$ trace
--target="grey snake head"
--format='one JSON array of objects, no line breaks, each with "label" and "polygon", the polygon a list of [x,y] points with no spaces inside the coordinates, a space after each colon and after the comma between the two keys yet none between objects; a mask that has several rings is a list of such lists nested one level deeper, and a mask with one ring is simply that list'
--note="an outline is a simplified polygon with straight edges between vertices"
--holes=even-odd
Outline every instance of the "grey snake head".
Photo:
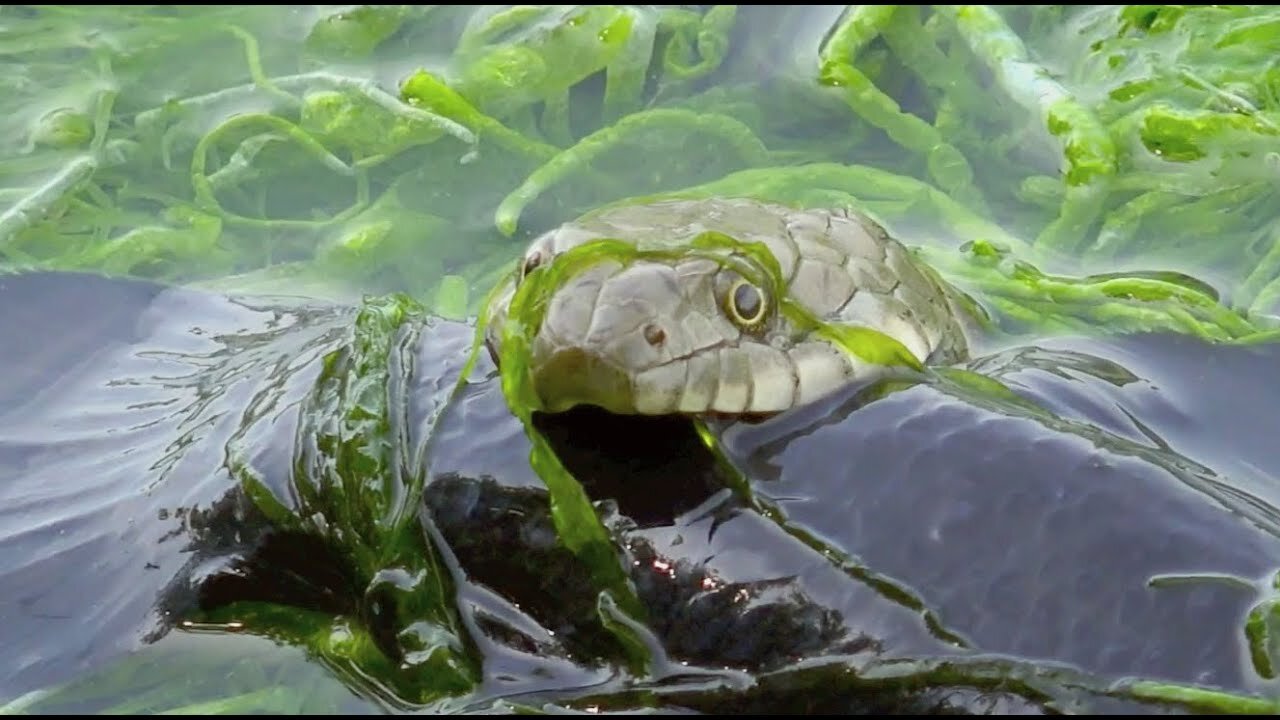
[{"label": "grey snake head", "polygon": [[[954,291],[867,216],[845,210],[801,210],[744,199],[669,201],[609,208],[553,229],[531,242],[518,269],[489,304],[485,342],[496,362],[502,363],[502,332],[519,287],[537,273],[546,273],[579,249],[573,269],[561,273],[541,301],[536,326],[529,328],[528,371],[542,411],[558,412],[583,403],[621,414],[772,414],[813,401],[856,380],[883,374],[886,366],[847,338],[867,336],[915,364],[948,364],[965,359],[968,349]],[[588,243],[636,251],[588,253]]]}]

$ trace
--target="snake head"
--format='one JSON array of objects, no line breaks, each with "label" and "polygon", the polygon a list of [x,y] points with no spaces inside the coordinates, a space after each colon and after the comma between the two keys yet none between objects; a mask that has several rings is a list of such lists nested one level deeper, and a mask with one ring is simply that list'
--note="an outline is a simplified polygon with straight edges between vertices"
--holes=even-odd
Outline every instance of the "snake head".
[{"label": "snake head", "polygon": [[[618,414],[679,414],[769,415],[815,400],[854,381],[883,374],[884,366],[851,349],[830,322],[857,293],[843,263],[823,265],[811,262],[786,227],[754,226],[757,234],[719,218],[748,216],[763,206],[766,219],[798,211],[772,206],[707,201],[669,204],[659,212],[647,205],[650,227],[659,217],[660,235],[644,235],[640,217],[616,210],[600,219],[572,223],[542,235],[530,245],[513,277],[492,304],[486,340],[495,361],[501,364],[502,329],[511,313],[527,323],[529,378],[543,411],[558,412],[579,405],[594,405]],[[875,316],[869,325],[911,363],[923,362],[936,345],[901,300],[878,300],[866,292]],[[791,244],[793,261],[789,264],[773,249],[779,238]],[[826,234],[830,216],[820,215]],[[537,284],[521,294],[522,284]]]}]

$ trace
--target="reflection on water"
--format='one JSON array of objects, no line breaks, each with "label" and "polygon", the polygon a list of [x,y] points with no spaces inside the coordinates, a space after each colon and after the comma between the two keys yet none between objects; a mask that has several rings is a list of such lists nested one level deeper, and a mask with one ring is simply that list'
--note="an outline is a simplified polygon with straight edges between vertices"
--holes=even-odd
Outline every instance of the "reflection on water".
[{"label": "reflection on water", "polygon": [[[11,659],[1,689],[6,696],[63,679],[168,631],[194,587],[170,587],[183,573],[199,575],[253,541],[252,506],[238,496],[224,463],[225,443],[246,421],[243,411],[257,393],[273,392],[287,408],[290,392],[306,391],[319,339],[340,321],[337,317],[254,309],[223,299],[149,285],[77,275],[20,275],[0,278],[5,337],[14,338],[0,353],[0,480],[0,573],[8,590],[0,597]],[[224,513],[246,521],[242,529],[207,546],[200,535]],[[158,605],[162,592],[177,608]]]},{"label": "reflection on water", "polygon": [[[144,647],[105,672],[88,674],[46,702],[35,694],[9,709],[16,712],[29,708],[40,713],[93,714],[108,706],[124,713],[148,714],[173,707],[174,687],[181,687],[193,710],[213,714],[235,714],[246,710],[282,714],[320,714],[336,712],[347,714],[372,714],[382,712],[381,707],[354,693],[324,666],[308,661],[304,650],[246,634],[175,631]],[[118,688],[125,684],[132,689],[127,698],[120,698]],[[287,688],[301,688],[305,692],[291,692]]]}]

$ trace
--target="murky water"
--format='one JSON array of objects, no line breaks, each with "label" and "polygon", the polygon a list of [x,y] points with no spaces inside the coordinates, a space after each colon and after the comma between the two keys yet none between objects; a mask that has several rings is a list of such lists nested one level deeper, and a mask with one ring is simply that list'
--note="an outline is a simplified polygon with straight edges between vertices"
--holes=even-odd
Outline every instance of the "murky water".
[{"label": "murky water", "polygon": [[[1151,72],[1151,53],[1185,52],[1187,105],[1234,102],[1239,126],[1194,150],[1152,144],[1160,122],[1124,152],[1106,203],[1084,197],[1104,187],[1061,182],[1078,168],[975,51],[960,51],[966,20],[902,10],[857,52],[853,66],[882,92],[843,97],[857,75],[819,85],[816,66],[841,9],[741,8],[723,37],[710,11],[545,11],[526,18],[460,6],[338,12],[318,7],[83,9],[13,7],[0,11],[0,56],[12,71],[0,158],[0,261],[19,275],[0,275],[0,551],[0,700],[44,712],[265,709],[286,712],[499,709],[555,703],[581,708],[930,710],[949,700],[966,709],[1039,709],[1029,694],[981,685],[982,670],[920,675],[937,693],[849,680],[846,667],[881,678],[922,659],[1026,657],[1102,679],[1132,675],[1275,696],[1272,638],[1250,643],[1245,621],[1255,609],[1267,629],[1280,550],[1280,462],[1267,419],[1280,396],[1275,344],[1233,345],[1167,332],[1178,323],[1114,311],[1115,326],[1165,331],[1105,338],[1078,324],[1021,327],[1009,304],[1048,316],[1102,303],[1063,294],[1018,306],[1017,286],[953,248],[983,238],[1050,272],[1177,269],[1206,282],[1265,331],[1273,270],[1266,99],[1244,82],[1248,57],[1228,72],[1193,52],[1206,27],[1097,8],[1062,17],[1066,32],[1045,33],[1046,16],[1018,11],[1005,17],[1055,80],[1119,128],[1132,110],[1117,93]],[[928,246],[977,301],[1009,320],[967,368],[1005,383],[1017,399],[956,378],[894,391],[862,387],[761,424],[721,428],[732,479],[683,423],[630,425],[593,415],[539,421],[601,510],[647,613],[653,664],[635,669],[585,569],[559,544],[527,441],[486,358],[456,400],[447,403],[473,338],[466,319],[531,235],[608,201],[711,184],[709,193],[755,194],[805,205],[851,205],[874,213],[908,244]],[[1094,87],[1071,58],[1104,51],[1129,57]],[[596,145],[562,177],[542,169],[564,148]],[[974,126],[975,99],[938,93],[953,81],[982,91],[991,104]],[[968,164],[969,181],[949,151],[921,148],[922,121]],[[419,301],[362,306],[361,295],[405,292]],[[430,78],[444,78],[474,109],[458,111]],[[545,68],[504,87],[495,68]],[[1254,20],[1243,14],[1213,21],[1246,36]],[[924,32],[945,56],[903,40]],[[1202,314],[1185,326],[1215,336]],[[939,56],[964,60],[924,73]]]}]

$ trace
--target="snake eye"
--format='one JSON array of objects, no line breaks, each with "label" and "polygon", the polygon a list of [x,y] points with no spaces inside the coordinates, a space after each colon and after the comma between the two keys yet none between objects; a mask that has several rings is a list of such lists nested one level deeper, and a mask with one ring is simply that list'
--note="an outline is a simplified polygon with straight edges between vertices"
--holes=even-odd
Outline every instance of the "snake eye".
[{"label": "snake eye", "polygon": [[542,250],[535,250],[526,256],[521,267],[521,279],[528,276],[531,272],[537,269],[544,261],[544,256]]},{"label": "snake eye", "polygon": [[726,298],[726,306],[732,321],[741,326],[750,327],[759,323],[765,315],[767,306],[764,296],[760,289],[756,286],[744,279],[739,279],[730,288]]}]

